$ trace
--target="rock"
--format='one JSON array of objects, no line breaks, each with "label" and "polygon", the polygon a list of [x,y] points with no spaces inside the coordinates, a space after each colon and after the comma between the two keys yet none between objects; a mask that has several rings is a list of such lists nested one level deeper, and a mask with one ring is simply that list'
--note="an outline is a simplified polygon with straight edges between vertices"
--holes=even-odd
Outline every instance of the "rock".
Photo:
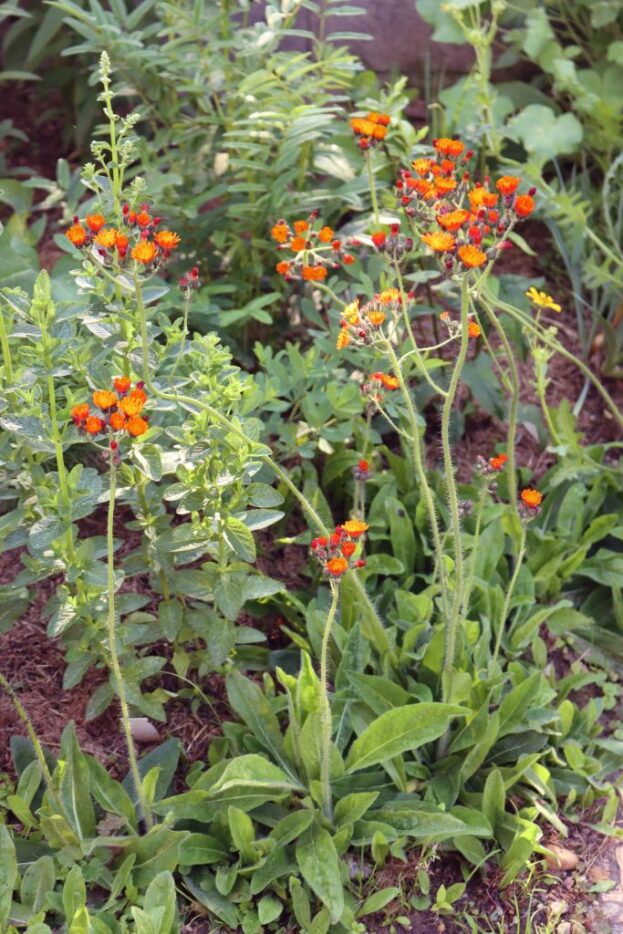
[{"label": "rock", "polygon": [[133,738],[136,742],[143,743],[151,743],[159,741],[160,737],[159,733],[147,718],[143,717],[138,717],[134,718],[130,718],[130,730]]},{"label": "rock", "polygon": [[562,922],[556,926],[556,934],[571,934],[571,924],[568,922]]},{"label": "rock", "polygon": [[568,903],[564,900],[558,899],[549,903],[549,909],[550,915],[554,921],[561,916],[566,912],[568,908]]},{"label": "rock", "polygon": [[579,860],[578,856],[572,851],[558,844],[548,844],[549,854],[545,857],[549,868],[554,871],[571,871],[577,867]]}]

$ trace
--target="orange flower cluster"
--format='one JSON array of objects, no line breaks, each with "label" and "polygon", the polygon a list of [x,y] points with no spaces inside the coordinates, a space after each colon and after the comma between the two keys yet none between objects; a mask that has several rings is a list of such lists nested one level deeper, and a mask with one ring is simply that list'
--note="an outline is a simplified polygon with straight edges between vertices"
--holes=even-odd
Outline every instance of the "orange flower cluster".
[{"label": "orange flower cluster", "polygon": [[445,272],[451,274],[481,267],[495,258],[500,250],[512,246],[507,236],[517,222],[529,216],[535,210],[534,189],[525,194],[516,194],[522,180],[513,176],[504,176],[497,181],[495,190],[490,190],[490,179],[473,183],[466,166],[474,154],[459,139],[442,138],[433,141],[435,156],[418,158],[412,163],[411,170],[404,170],[396,183],[397,196],[408,217],[416,219],[430,228],[420,236],[423,243],[437,256]]},{"label": "orange flower cluster", "polygon": [[[95,390],[92,394],[92,403],[99,412],[92,412],[89,403],[82,403],[73,407],[71,411],[71,418],[78,431],[94,437],[101,434],[123,432],[134,438],[144,435],[149,427],[147,419],[142,414],[147,398],[142,382],[137,382],[134,388],[129,377],[116,377],[113,381],[114,390]],[[110,443],[111,451],[117,451],[118,442],[113,438]]]},{"label": "orange flower cluster", "polygon": [[508,456],[503,453],[502,454],[492,456],[487,459],[480,454],[477,459],[477,468],[482,475],[486,477],[490,477],[501,472],[505,466],[508,460]]},{"label": "orange flower cluster", "polygon": [[65,235],[75,247],[87,249],[94,248],[105,263],[111,264],[115,262],[122,263],[126,261],[128,253],[135,262],[146,267],[163,266],[181,241],[177,233],[164,229],[157,229],[161,219],[150,214],[147,205],[142,205],[138,212],[134,211],[126,204],[123,208],[124,229],[119,230],[113,226],[107,226],[106,218],[101,213],[87,214],[83,224],[76,215]]},{"label": "orange flower cluster", "polygon": [[371,374],[369,378],[363,382],[361,388],[363,395],[372,401],[379,403],[383,401],[386,392],[390,392],[398,390],[401,385],[395,376],[377,371]]},{"label": "orange flower cluster", "polygon": [[374,343],[377,336],[389,313],[396,315],[400,307],[401,296],[398,289],[391,288],[375,295],[373,299],[360,308],[358,299],[345,306],[342,313],[336,347],[340,350],[352,343],[359,345],[369,345]]},{"label": "orange flower cluster", "polygon": [[391,122],[390,116],[384,113],[372,112],[368,112],[365,117],[355,117],[350,120],[350,124],[357,141],[358,147],[362,150],[367,150],[381,142],[387,136],[387,129]]},{"label": "orange flower cluster", "polygon": [[349,265],[355,262],[355,257],[345,250],[345,243],[335,236],[333,229],[327,225],[316,229],[316,223],[319,212],[315,209],[307,220],[295,220],[292,227],[282,218],[271,228],[271,235],[278,245],[278,250],[287,250],[294,253],[293,257],[280,261],[275,267],[277,272],[287,280],[300,279],[305,281],[322,282],[327,277],[329,269],[340,269],[340,264]]},{"label": "orange flower cluster", "polygon": [[533,488],[526,488],[520,492],[520,508],[523,515],[530,518],[538,514],[543,500],[543,495],[537,490]]},{"label": "orange flower cluster", "polygon": [[338,580],[348,569],[365,567],[365,560],[354,558],[360,539],[368,529],[368,525],[359,519],[353,518],[335,528],[334,532],[328,537],[324,536],[313,539],[310,546],[313,554],[322,565],[323,571],[331,580]]}]

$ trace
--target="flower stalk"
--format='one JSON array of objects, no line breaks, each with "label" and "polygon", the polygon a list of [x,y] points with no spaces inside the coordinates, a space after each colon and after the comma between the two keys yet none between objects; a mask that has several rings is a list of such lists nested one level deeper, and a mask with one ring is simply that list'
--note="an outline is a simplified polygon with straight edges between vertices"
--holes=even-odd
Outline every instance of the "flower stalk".
[{"label": "flower stalk", "polygon": [[328,613],[323,635],[320,658],[321,730],[320,773],[322,790],[323,812],[328,819],[332,821],[332,798],[330,776],[332,721],[328,682],[328,652],[332,629],[336,614],[339,598],[339,585],[333,580],[331,586],[331,603]]}]

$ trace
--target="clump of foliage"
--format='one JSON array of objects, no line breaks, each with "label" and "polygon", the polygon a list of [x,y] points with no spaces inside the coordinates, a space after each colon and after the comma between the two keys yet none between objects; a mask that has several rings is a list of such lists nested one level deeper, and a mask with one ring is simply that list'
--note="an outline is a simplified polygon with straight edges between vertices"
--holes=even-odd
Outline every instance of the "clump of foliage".
[{"label": "clump of foliage", "polygon": [[[547,406],[548,363],[555,352],[580,369],[620,426],[623,418],[603,384],[557,338],[561,305],[546,292],[497,279],[494,265],[539,206],[537,191],[516,172],[479,183],[471,161],[487,157],[453,136],[414,145],[391,190],[376,185],[397,121],[366,99],[341,132],[349,135],[359,175],[369,186],[370,216],[343,227],[317,210],[280,210],[266,221],[262,244],[283,290],[299,289],[310,340],[305,347],[255,347],[264,372],[244,374],[215,335],[192,332],[192,305],[201,300],[203,271],[185,252],[186,227],[170,225],[141,170],[136,116],[115,113],[108,55],[99,65],[105,128],[81,177],[90,197],[64,232],[74,273],[59,295],[46,272],[38,275],[31,295],[18,287],[1,289],[1,446],[7,506],[2,522],[3,550],[21,547],[22,568],[4,593],[3,626],[17,625],[39,581],[54,576],[56,591],[47,608],[50,635],[61,638],[67,653],[66,688],[76,684],[95,665],[111,673],[90,699],[91,716],[118,701],[130,768],[122,783],[80,749],[73,724],[65,728],[58,757],[44,750],[14,687],[1,677],[29,737],[12,741],[17,782],[1,798],[7,825],[0,825],[0,925],[45,934],[63,923],[70,931],[171,933],[192,901],[216,925],[253,934],[295,925],[304,932],[364,932],[367,917],[406,895],[395,885],[378,891],[351,867],[374,868],[419,848],[422,866],[439,853],[459,853],[466,881],[436,895],[435,905],[452,910],[471,874],[494,862],[503,888],[547,853],[547,838],[591,806],[598,829],[612,835],[618,799],[612,783],[623,754],[621,735],[600,716],[616,705],[616,688],[594,644],[618,653],[621,473],[605,446],[582,447],[569,406]],[[194,705],[211,704],[201,685],[210,671],[223,677],[231,716],[206,758],[185,770],[186,791],[172,781],[181,762],[180,744],[172,738],[139,759],[134,746],[133,712],[165,722],[171,691],[149,681],[165,670],[180,681]],[[508,432],[497,450],[484,451],[458,482],[454,444],[461,386],[477,386],[482,358],[500,373]],[[515,457],[520,404],[516,350],[520,345],[531,357],[544,425],[560,458],[538,488]],[[264,528],[271,551],[278,541],[310,546],[305,584],[295,592],[257,568],[258,532]],[[569,638],[582,644],[586,659],[559,673],[549,651]],[[261,617],[279,610],[288,646],[270,651]],[[137,543],[128,552],[117,537],[119,508]],[[433,441],[425,437],[424,405],[441,415]],[[425,871],[409,907],[429,905]],[[85,517],[106,516],[106,536],[91,535]],[[575,703],[573,694],[590,682],[596,687],[588,704]],[[177,288],[166,281],[177,255],[184,271]],[[595,620],[610,599],[614,608],[601,632]],[[429,447],[442,449],[440,468],[430,468]],[[127,586],[139,574],[149,583],[145,594]],[[241,625],[243,607],[258,625]]]}]

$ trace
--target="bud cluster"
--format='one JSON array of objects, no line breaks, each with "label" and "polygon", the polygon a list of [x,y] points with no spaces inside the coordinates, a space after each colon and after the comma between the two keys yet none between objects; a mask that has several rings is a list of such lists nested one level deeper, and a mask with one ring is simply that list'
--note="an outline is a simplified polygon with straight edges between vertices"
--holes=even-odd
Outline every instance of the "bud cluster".
[{"label": "bud cluster", "polygon": [[362,537],[368,529],[368,525],[363,521],[353,518],[335,528],[334,532],[329,536],[318,537],[312,540],[310,547],[313,555],[321,563],[324,574],[333,581],[338,581],[347,570],[365,567],[366,562],[362,558],[355,558]]}]

